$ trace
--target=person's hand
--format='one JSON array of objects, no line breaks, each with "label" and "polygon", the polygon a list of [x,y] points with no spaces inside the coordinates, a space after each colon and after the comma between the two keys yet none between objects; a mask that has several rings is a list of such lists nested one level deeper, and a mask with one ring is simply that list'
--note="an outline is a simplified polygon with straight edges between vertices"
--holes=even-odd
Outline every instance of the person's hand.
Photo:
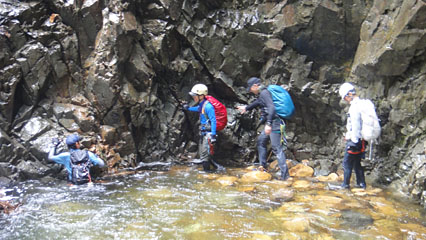
[{"label": "person's hand", "polygon": [[182,107],[183,110],[188,110],[189,109],[189,105],[187,104],[183,104]]},{"label": "person's hand", "polygon": [[52,146],[56,147],[60,144],[60,140],[57,138],[52,138],[51,142],[52,144]]},{"label": "person's hand", "polygon": [[188,111],[189,107],[190,107],[188,103],[186,102],[181,102],[180,106],[182,110],[184,110]]},{"label": "person's hand", "polygon": [[215,145],[216,141],[216,135],[214,135],[210,132],[209,131],[206,135],[208,140],[210,144]]},{"label": "person's hand", "polygon": [[216,142],[216,136],[214,135],[210,135],[210,142],[213,144],[217,143]]},{"label": "person's hand", "polygon": [[183,110],[188,110],[189,106],[189,104],[185,101],[180,101],[180,106],[182,109]]},{"label": "person's hand", "polygon": [[241,114],[244,114],[246,111],[246,106],[237,106],[236,109],[237,107],[238,111],[240,111]]},{"label": "person's hand", "polygon": [[268,135],[271,133],[272,129],[270,125],[268,124],[266,124],[264,130],[265,134]]}]

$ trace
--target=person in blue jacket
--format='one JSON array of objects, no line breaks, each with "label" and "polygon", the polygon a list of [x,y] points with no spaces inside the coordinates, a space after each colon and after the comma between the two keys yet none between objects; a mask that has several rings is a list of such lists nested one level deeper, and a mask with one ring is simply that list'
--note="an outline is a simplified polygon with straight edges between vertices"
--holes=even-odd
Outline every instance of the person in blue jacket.
[{"label": "person in blue jacket", "polygon": [[[72,134],[66,138],[66,143],[69,149],[69,152],[65,152],[56,154],[56,149],[60,142],[57,138],[52,139],[52,145],[49,152],[48,157],[49,160],[54,162],[60,164],[64,165],[68,173],[67,178],[68,182],[72,182],[72,174],[71,153],[79,150],[81,146],[80,142],[82,138],[76,134]],[[95,154],[89,151],[88,150],[88,155],[90,160],[90,164],[103,168],[105,165],[104,161]]]},{"label": "person in blue jacket", "polygon": [[200,134],[199,151],[200,159],[203,165],[203,169],[206,171],[210,171],[210,164],[216,167],[217,170],[222,171],[224,170],[224,167],[214,161],[213,157],[214,153],[214,147],[216,143],[216,119],[215,110],[212,104],[205,97],[208,93],[208,89],[206,85],[202,84],[195,84],[189,93],[193,99],[198,105],[193,107],[189,107],[186,103],[183,107],[184,109],[189,111],[198,112],[200,116]]},{"label": "person in blue jacket", "polygon": [[268,140],[270,139],[273,152],[277,156],[278,162],[281,172],[281,180],[286,180],[290,177],[286,161],[285,150],[281,142],[282,139],[286,141],[280,130],[283,120],[276,113],[271,93],[261,84],[261,80],[256,77],[251,77],[247,83],[247,91],[259,96],[256,100],[247,106],[238,106],[237,109],[243,114],[258,107],[261,108],[261,123],[265,125],[264,129],[259,136],[257,142],[258,155],[261,169],[266,170],[267,168],[267,150]]}]

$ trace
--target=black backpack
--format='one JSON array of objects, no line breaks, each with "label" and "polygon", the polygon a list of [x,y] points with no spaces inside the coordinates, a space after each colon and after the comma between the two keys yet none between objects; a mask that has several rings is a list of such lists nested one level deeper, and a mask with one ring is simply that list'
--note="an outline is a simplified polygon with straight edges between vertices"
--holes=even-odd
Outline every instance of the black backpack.
[{"label": "black backpack", "polygon": [[90,169],[90,160],[89,155],[87,150],[77,150],[70,153],[70,160],[72,171],[72,183],[75,184],[82,184],[86,183],[91,182]]}]

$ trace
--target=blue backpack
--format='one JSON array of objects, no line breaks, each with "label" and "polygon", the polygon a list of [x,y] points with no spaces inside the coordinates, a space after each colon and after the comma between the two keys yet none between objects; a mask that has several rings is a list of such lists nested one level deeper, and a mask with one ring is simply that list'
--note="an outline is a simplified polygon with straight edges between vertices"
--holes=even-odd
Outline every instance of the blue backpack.
[{"label": "blue backpack", "polygon": [[271,93],[273,102],[274,104],[276,113],[282,118],[286,119],[290,119],[294,113],[295,109],[293,102],[290,95],[287,90],[286,90],[280,86],[276,85],[268,85],[267,90]]}]

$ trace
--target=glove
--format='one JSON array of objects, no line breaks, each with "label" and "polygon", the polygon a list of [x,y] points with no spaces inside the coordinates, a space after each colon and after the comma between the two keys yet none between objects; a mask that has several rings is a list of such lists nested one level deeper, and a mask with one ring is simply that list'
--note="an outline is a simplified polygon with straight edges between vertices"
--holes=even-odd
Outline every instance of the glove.
[{"label": "glove", "polygon": [[210,143],[213,144],[216,142],[216,136],[211,134],[211,132],[208,132],[206,135],[208,140],[210,140]]},{"label": "glove", "polygon": [[210,138],[210,142],[213,144],[217,143],[216,142],[216,136],[215,135],[211,135]]},{"label": "glove", "polygon": [[183,110],[188,110],[189,106],[188,104],[183,104],[182,107]]},{"label": "glove", "polygon": [[54,147],[58,146],[60,144],[60,140],[57,138],[52,138],[51,142]]}]

